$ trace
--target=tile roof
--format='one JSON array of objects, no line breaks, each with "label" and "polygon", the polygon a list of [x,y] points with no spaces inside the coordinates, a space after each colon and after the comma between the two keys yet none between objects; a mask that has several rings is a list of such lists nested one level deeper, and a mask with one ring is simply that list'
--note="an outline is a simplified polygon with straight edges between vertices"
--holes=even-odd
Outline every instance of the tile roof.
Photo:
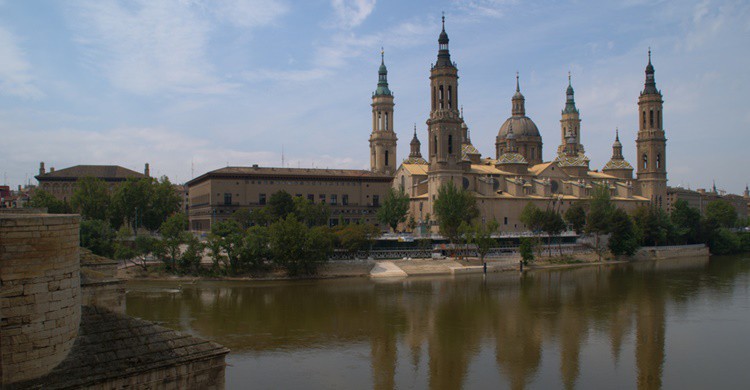
[{"label": "tile roof", "polygon": [[146,177],[143,173],[137,172],[120,166],[112,165],[77,165],[72,167],[62,169],[35,176],[37,180],[42,179],[76,179],[89,176],[104,179],[109,179],[124,180],[128,178],[141,178]]},{"label": "tile roof", "polygon": [[355,179],[392,180],[392,176],[388,175],[377,174],[367,170],[341,169],[305,168],[259,167],[255,166],[249,167],[226,167],[211,171],[187,182],[186,185],[191,185],[211,177],[234,177],[238,176],[255,177],[310,177],[326,179],[339,179],[346,178]]}]

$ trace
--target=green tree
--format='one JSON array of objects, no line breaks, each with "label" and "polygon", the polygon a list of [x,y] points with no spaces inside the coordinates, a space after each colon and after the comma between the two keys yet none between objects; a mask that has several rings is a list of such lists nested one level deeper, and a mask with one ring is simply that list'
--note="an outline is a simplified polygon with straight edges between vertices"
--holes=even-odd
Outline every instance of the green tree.
[{"label": "green tree", "polygon": [[544,214],[537,206],[530,202],[524,207],[520,216],[520,221],[525,224],[528,229],[532,232],[535,243],[533,247],[538,249],[540,257],[542,251],[540,243],[539,244],[540,238],[537,236],[543,231],[544,223]]},{"label": "green tree", "polygon": [[586,223],[586,214],[584,206],[581,202],[576,202],[567,209],[564,215],[566,221],[578,235],[583,234]]},{"label": "green tree", "polygon": [[660,208],[655,206],[642,206],[635,210],[633,217],[641,236],[640,240],[643,246],[652,246],[667,245],[671,243],[675,235],[673,226],[666,212]]},{"label": "green tree", "polygon": [[275,222],[276,221],[285,218],[289,214],[295,212],[295,204],[293,198],[289,193],[283,190],[280,190],[271,195],[267,206],[271,217],[271,221]]},{"label": "green tree", "polygon": [[107,184],[103,180],[92,177],[84,177],[77,180],[77,184],[71,198],[71,207],[79,213],[83,219],[107,220],[111,200]]},{"label": "green tree", "polygon": [[721,199],[710,202],[706,207],[705,214],[707,219],[713,220],[717,222],[719,226],[726,228],[732,228],[736,226],[737,218],[737,213],[734,207],[727,201]]},{"label": "green tree", "polygon": [[408,213],[410,199],[408,195],[405,194],[403,190],[397,190],[393,188],[390,188],[376,214],[378,220],[385,225],[389,226],[394,233],[398,225],[398,224],[406,221],[407,211]]},{"label": "green tree", "polygon": [[80,224],[80,240],[81,246],[91,250],[94,254],[110,258],[114,256],[114,243],[115,233],[108,223],[105,221],[94,219],[82,220]]},{"label": "green tree", "polygon": [[433,209],[438,221],[441,234],[447,238],[454,245],[457,243],[459,234],[458,229],[462,222],[470,223],[478,215],[478,211],[475,198],[470,192],[456,187],[453,182],[447,182],[438,189],[438,195],[433,204]]},{"label": "green tree", "polygon": [[639,246],[638,237],[635,225],[631,217],[623,209],[617,208],[613,211],[611,218],[610,238],[608,244],[611,253],[616,256],[624,255],[631,256],[636,252]]},{"label": "green tree", "polygon": [[40,189],[36,189],[32,195],[28,206],[32,208],[46,208],[49,214],[68,214],[72,212],[70,205],[63,200],[59,200],[47,191]]},{"label": "green tree", "polygon": [[534,248],[536,240],[529,237],[521,237],[520,242],[519,251],[524,265],[528,264],[534,260]]},{"label": "green tree", "polygon": [[181,255],[181,246],[189,241],[190,233],[186,231],[188,224],[188,220],[185,214],[181,213],[176,213],[169,217],[166,221],[162,223],[159,229],[162,239],[162,243],[169,260],[167,264],[170,269],[176,271]]},{"label": "green tree", "polygon": [[166,177],[162,177],[159,181],[152,178],[131,178],[117,186],[112,196],[112,201],[110,211],[111,222],[113,226],[119,226],[126,222],[135,230],[142,226],[152,231],[157,230],[166,219],[174,213],[179,211],[181,200],[179,195]]},{"label": "green tree", "polygon": [[690,206],[685,200],[681,199],[674,203],[674,205],[670,218],[675,228],[675,235],[681,244],[693,244],[701,242],[701,216],[699,210]]},{"label": "green tree", "polygon": [[491,248],[497,245],[497,241],[491,236],[499,229],[499,223],[494,219],[485,224],[475,223],[473,229],[472,241],[477,247],[477,252],[480,258],[480,260],[484,265],[486,255],[488,254]]},{"label": "green tree", "polygon": [[[560,235],[564,230],[565,232],[566,225],[560,213],[552,208],[549,208],[541,213],[541,217],[542,221],[541,228],[547,235],[548,239],[548,247],[549,255],[552,256],[551,242],[553,236]],[[560,254],[562,254],[561,246],[557,246],[560,248]]]},{"label": "green tree", "polygon": [[175,189],[175,187],[166,176],[162,176],[159,181],[151,180],[151,196],[147,204],[148,206],[144,213],[144,226],[149,230],[154,231],[158,229],[164,221],[173,214],[181,211],[181,199],[180,195]]},{"label": "green tree", "polygon": [[[254,224],[252,212],[249,208],[242,208],[237,210],[232,213],[231,218],[235,220],[244,228],[248,228]],[[266,224],[261,224],[264,225]]]},{"label": "green tree", "polygon": [[340,225],[334,228],[333,233],[336,239],[337,245],[341,248],[346,250],[355,256],[357,252],[364,251],[369,251],[375,240],[380,235],[380,231],[376,226],[369,224],[351,224],[347,225]]},{"label": "green tree", "polygon": [[216,255],[216,262],[224,262],[224,271],[232,275],[237,274],[241,266],[241,257],[243,249],[244,231],[239,223],[235,220],[231,219],[227,219],[214,224],[209,234],[209,241],[211,242],[208,246],[211,251]]},{"label": "green tree", "polygon": [[595,235],[595,250],[598,256],[599,261],[601,262],[602,252],[600,236],[609,232],[611,217],[614,211],[614,206],[611,201],[610,197],[609,190],[606,186],[595,186],[590,202],[589,212],[587,216],[585,232]]},{"label": "green tree", "polygon": [[258,270],[263,268],[265,264],[265,260],[270,257],[269,242],[269,229],[264,226],[259,226],[255,225],[247,229],[243,241],[243,250],[241,251],[240,258],[243,268],[254,270]]},{"label": "green tree", "polygon": [[194,275],[200,273],[201,269],[201,262],[205,246],[198,238],[192,235],[188,234],[186,243],[187,245],[181,256],[179,264],[180,270],[185,273]]},{"label": "green tree", "polygon": [[309,229],[306,237],[305,246],[305,256],[301,266],[301,273],[308,275],[313,275],[317,273],[320,266],[326,263],[333,252],[334,237],[330,229],[326,226],[316,226]]},{"label": "green tree", "polygon": [[330,218],[330,212],[327,204],[321,203],[317,204],[301,197],[295,197],[294,199],[295,215],[297,220],[300,221],[309,227],[316,226],[327,226]]}]

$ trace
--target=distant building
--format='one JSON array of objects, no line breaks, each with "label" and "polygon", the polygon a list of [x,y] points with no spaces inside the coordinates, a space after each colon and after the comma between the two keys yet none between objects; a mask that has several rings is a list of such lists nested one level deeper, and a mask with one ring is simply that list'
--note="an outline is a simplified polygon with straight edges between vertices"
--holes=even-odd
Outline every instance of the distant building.
[{"label": "distant building", "polygon": [[697,191],[676,187],[668,187],[667,194],[668,212],[672,211],[677,200],[685,200],[688,205],[697,209],[704,215],[708,204],[717,200],[724,200],[733,206],[737,212],[738,218],[745,219],[749,216],[750,200],[750,192],[746,189],[744,196],[733,194],[724,194],[718,191],[715,186],[711,190],[699,189]]},{"label": "distant building", "polygon": [[331,213],[329,225],[336,225],[340,221],[344,223],[368,223],[377,224],[375,213],[391,186],[392,176],[363,170],[260,167],[256,165],[250,167],[227,167],[208,172],[186,183],[189,201],[188,208],[190,230],[201,232],[209,231],[213,223],[227,219],[238,209],[256,209],[266,206],[272,194],[283,190],[293,196],[302,197],[316,203],[324,203],[329,205]]},{"label": "distant building", "polygon": [[39,188],[48,192],[60,200],[69,201],[75,189],[77,180],[86,177],[94,177],[102,180],[110,185],[110,189],[117,184],[125,181],[130,178],[139,178],[150,177],[150,170],[148,162],[145,165],[144,172],[140,173],[120,166],[112,165],[78,165],[68,168],[57,170],[53,167],[49,172],[45,172],[45,162],[40,162],[39,175],[35,176],[39,184]]}]

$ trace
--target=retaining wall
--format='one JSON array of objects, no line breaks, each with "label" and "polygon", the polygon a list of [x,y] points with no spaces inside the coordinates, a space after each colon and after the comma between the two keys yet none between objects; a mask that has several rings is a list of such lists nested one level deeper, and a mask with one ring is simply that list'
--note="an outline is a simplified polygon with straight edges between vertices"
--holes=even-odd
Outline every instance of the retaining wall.
[{"label": "retaining wall", "polygon": [[709,256],[709,248],[703,244],[697,244],[693,245],[670,246],[650,247],[643,247],[639,249],[633,257],[634,260],[654,260],[675,258]]}]

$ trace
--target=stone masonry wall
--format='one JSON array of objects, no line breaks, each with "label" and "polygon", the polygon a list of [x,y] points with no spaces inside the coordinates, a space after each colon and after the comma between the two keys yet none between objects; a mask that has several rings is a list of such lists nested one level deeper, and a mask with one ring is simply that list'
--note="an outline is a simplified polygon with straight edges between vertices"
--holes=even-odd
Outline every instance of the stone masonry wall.
[{"label": "stone masonry wall", "polygon": [[10,214],[2,213],[0,217],[0,387],[46,375],[67,356],[77,336],[81,312],[80,299],[79,258],[79,217],[74,215]]}]

